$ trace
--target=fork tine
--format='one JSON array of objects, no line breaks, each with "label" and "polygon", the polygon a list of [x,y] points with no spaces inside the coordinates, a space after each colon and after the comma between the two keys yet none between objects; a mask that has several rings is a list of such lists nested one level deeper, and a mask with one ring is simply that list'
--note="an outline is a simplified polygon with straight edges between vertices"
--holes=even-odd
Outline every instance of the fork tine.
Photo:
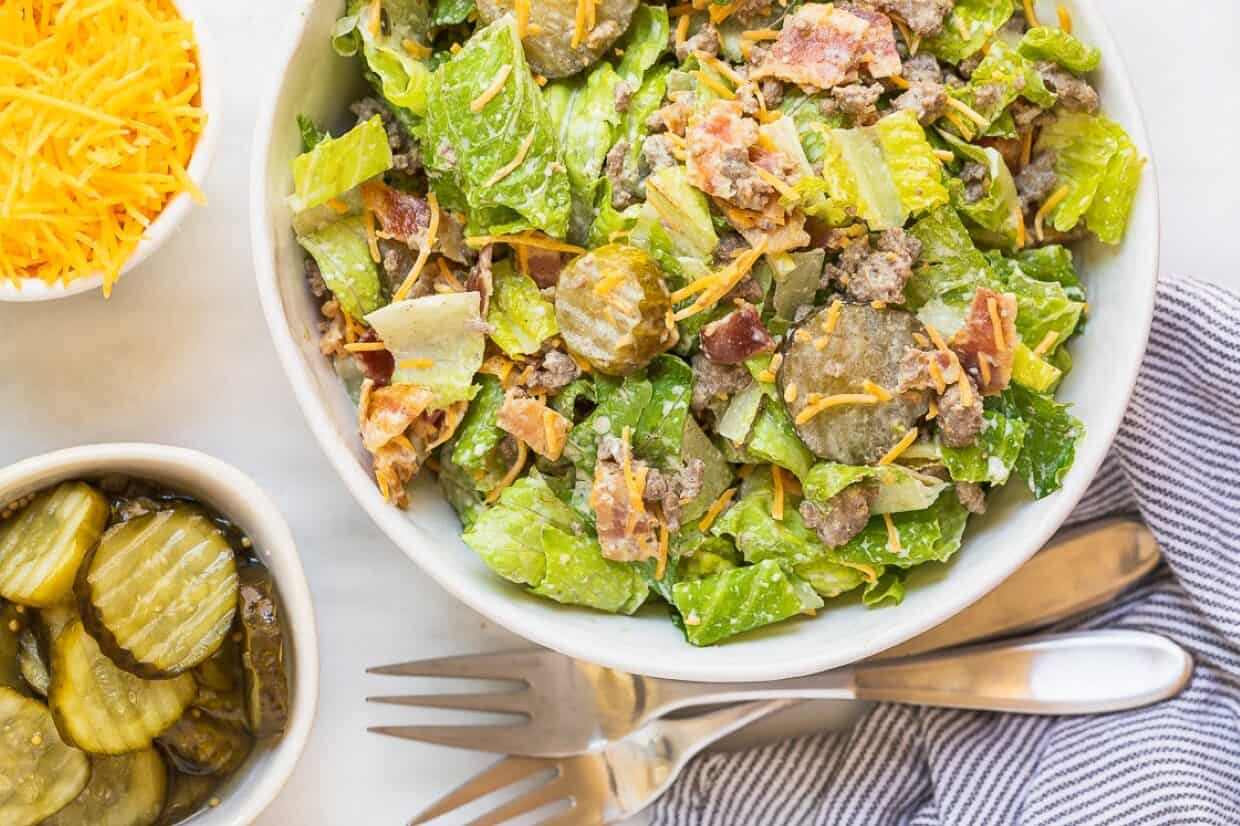
[{"label": "fork tine", "polygon": [[528,746],[529,725],[466,725],[458,726],[436,725],[412,726],[382,726],[369,728],[369,732],[400,738],[471,750],[505,754],[517,752]]},{"label": "fork tine", "polygon": [[421,660],[369,668],[366,673],[393,676],[413,676],[486,679],[505,680],[523,682],[521,678],[512,676],[536,665],[541,652],[535,651],[501,652],[477,655],[463,655]]},{"label": "fork tine", "polygon": [[[561,788],[563,784],[557,782],[561,774],[554,777],[539,787],[501,805],[490,812],[472,821],[468,826],[497,826],[519,816],[560,800],[568,799],[566,791]],[[545,760],[546,766],[558,768],[554,763]]]},{"label": "fork tine", "polygon": [[368,697],[366,702],[406,706],[501,713],[523,713],[529,709],[529,698],[525,691],[468,694],[417,695]]},{"label": "fork tine", "polygon": [[473,802],[479,798],[498,790],[512,785],[537,772],[555,766],[548,761],[535,758],[510,757],[498,761],[434,803],[411,820],[408,826],[417,826]]}]

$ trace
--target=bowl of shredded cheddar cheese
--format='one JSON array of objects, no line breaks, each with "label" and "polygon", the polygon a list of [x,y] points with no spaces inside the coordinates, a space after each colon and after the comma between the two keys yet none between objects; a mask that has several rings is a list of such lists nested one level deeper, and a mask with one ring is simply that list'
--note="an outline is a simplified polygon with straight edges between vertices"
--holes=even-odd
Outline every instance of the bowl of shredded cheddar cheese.
[{"label": "bowl of shredded cheddar cheese", "polygon": [[193,204],[206,204],[201,189],[214,147],[218,90],[211,81],[202,26],[182,3],[160,0],[8,0],[0,5],[0,301],[44,301],[99,289],[108,296],[120,277],[139,264],[172,233]]}]

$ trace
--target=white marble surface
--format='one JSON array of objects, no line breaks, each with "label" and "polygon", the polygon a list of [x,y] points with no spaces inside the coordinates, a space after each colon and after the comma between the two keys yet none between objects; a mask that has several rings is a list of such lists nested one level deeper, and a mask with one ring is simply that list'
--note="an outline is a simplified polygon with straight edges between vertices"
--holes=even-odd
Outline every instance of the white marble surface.
[{"label": "white marble surface", "polygon": [[[365,705],[365,695],[411,688],[364,675],[366,665],[520,644],[436,587],[375,529],[339,483],[306,428],[272,350],[253,287],[247,226],[249,150],[258,97],[267,88],[294,3],[277,0],[198,0],[221,52],[228,91],[221,145],[206,190],[211,205],[190,215],[180,235],[119,286],[109,302],[94,294],[45,305],[0,305],[0,415],[0,464],[65,446],[101,441],[148,440],[194,447],[219,456],[253,475],[280,504],[298,539],[316,603],[321,643],[322,683],[318,723],[298,770],[261,824],[396,824],[486,763],[488,758],[367,735],[365,725],[413,719],[415,715]],[[1240,173],[1231,153],[1240,140],[1240,97],[1218,94],[1222,80],[1240,74],[1240,54],[1233,48],[1232,33],[1240,27],[1240,6],[1227,0],[1201,0],[1182,13],[1163,0],[1101,0],[1143,102],[1162,188],[1163,272],[1193,274],[1240,290],[1240,235],[1234,228]]]}]

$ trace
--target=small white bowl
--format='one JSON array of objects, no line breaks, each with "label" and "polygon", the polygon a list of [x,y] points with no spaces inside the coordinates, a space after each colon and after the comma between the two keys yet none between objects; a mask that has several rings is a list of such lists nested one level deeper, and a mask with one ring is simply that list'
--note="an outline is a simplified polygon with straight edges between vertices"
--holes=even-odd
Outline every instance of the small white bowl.
[{"label": "small white bowl", "polygon": [[[188,176],[202,189],[213,158],[222,122],[221,116],[224,93],[221,85],[217,83],[216,52],[202,17],[193,10],[198,0],[172,0],[181,16],[192,23],[196,42],[201,84],[201,107],[207,114],[206,124],[197,141],[187,169]],[[56,300],[99,289],[103,284],[103,275],[76,278],[68,283],[59,280],[51,285],[39,279],[23,279],[16,285],[6,279],[0,279],[0,302],[34,302]],[[141,264],[174,233],[195,203],[187,192],[181,192],[168,203],[147,229],[142,239],[119,272],[122,277]]]},{"label": "small white bowl", "polygon": [[261,741],[246,762],[219,791],[220,806],[204,810],[193,819],[195,826],[244,826],[254,821],[276,796],[292,772],[308,738],[316,712],[319,675],[316,626],[309,590],[290,529],[274,504],[252,479],[225,462],[192,450],[153,444],[98,444],[67,449],[27,459],[0,470],[0,505],[66,480],[117,473],[158,482],[199,499],[232,520],[254,543],[254,548],[274,578],[277,587],[285,633],[285,662],[290,684],[290,713],[286,731],[280,738]]},{"label": "small white bowl", "polygon": [[[568,655],[619,669],[661,677],[705,681],[753,681],[793,677],[841,666],[887,649],[941,623],[991,590],[1035,553],[1065,520],[1100,466],[1122,420],[1142,360],[1152,318],[1159,252],[1158,189],[1152,162],[1145,169],[1125,242],[1114,248],[1091,242],[1080,249],[1076,260],[1091,294],[1090,322],[1070,347],[1076,364],[1058,394],[1085,424],[1088,433],[1061,491],[1035,503],[1016,479],[991,498],[987,515],[970,523],[963,548],[948,565],[923,565],[913,570],[902,605],[870,610],[855,600],[833,601],[814,618],[785,622],[711,648],[692,649],[661,609],[646,610],[633,617],[609,615],[541,600],[504,581],[460,540],[460,522],[435,485],[423,479],[413,489],[409,510],[402,511],[384,502],[370,473],[370,460],[359,440],[355,408],[318,346],[319,310],[308,289],[285,198],[292,188],[289,163],[301,146],[295,118],[301,112],[324,124],[340,124],[351,101],[368,92],[357,67],[334,55],[329,41],[340,4],[335,0],[306,0],[294,21],[288,61],[256,125],[251,182],[251,233],[258,289],[277,351],[313,433],[349,489],[385,534],[442,586],[501,627]],[[1145,158],[1151,153],[1137,101],[1119,52],[1093,0],[1070,2],[1077,34],[1103,51],[1102,67],[1094,76],[1106,113],[1126,129]]]}]

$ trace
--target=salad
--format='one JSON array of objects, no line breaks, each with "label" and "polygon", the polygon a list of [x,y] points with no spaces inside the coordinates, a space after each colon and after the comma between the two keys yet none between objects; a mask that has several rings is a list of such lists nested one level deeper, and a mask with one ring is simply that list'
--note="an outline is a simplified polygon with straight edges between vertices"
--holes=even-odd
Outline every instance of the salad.
[{"label": "salad", "polygon": [[431,472],[460,516],[465,542],[499,575],[541,598],[624,615],[661,601],[692,645],[706,645],[823,607],[825,600],[856,592],[867,605],[899,603],[911,568],[950,558],[991,490],[1016,478],[1040,499],[1058,490],[1085,433],[1055,391],[1072,364],[1068,343],[1087,321],[1089,302],[1069,245],[1089,235],[1108,245],[1121,242],[1144,162],[1123,129],[1103,114],[1089,78],[1101,55],[1073,34],[1070,14],[1039,22],[1030,4],[1003,0],[869,0],[847,3],[695,0],[675,5],[619,0],[349,0],[334,31],[334,50],[353,60],[371,88],[343,130],[299,118],[304,152],[293,161],[292,218],[323,318],[321,346],[357,402],[360,434],[384,497],[401,507],[417,474]]}]

